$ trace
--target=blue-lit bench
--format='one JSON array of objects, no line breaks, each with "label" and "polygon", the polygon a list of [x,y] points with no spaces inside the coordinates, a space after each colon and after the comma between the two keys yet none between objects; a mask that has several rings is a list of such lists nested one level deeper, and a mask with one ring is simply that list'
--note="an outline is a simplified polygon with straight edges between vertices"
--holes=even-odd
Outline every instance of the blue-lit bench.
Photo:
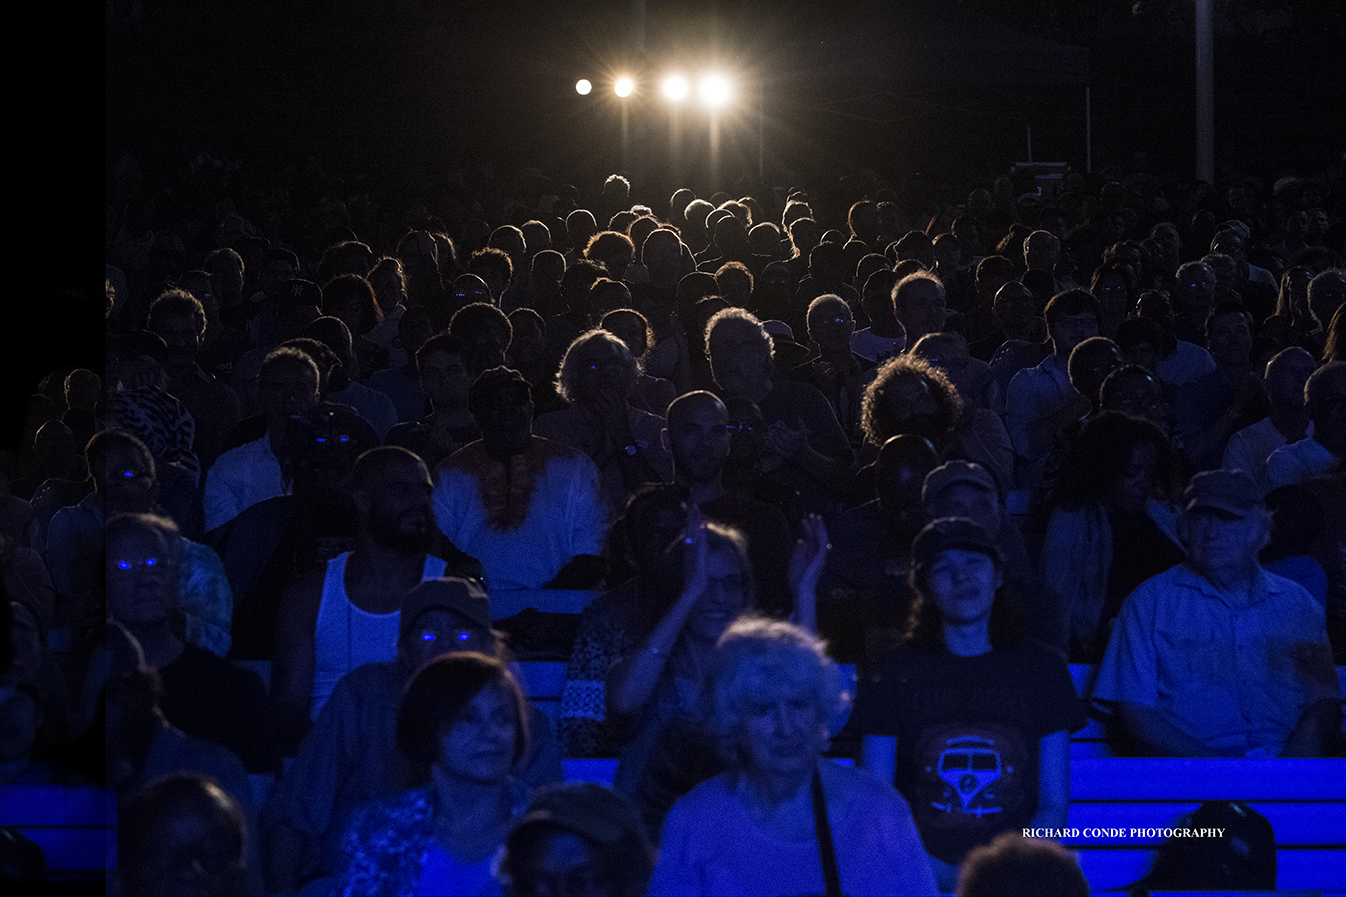
[{"label": "blue-lit bench", "polygon": [[116,802],[114,791],[97,787],[51,785],[47,786],[0,786],[0,826],[17,829],[41,847],[47,864],[49,884],[102,881],[115,864],[116,836]]}]

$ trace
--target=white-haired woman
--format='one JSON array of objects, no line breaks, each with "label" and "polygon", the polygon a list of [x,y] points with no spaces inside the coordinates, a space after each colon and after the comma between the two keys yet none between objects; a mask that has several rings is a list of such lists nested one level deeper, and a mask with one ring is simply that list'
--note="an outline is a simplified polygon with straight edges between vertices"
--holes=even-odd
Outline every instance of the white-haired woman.
[{"label": "white-haired woman", "polygon": [[637,486],[647,482],[666,482],[672,479],[672,460],[661,439],[664,418],[632,407],[627,400],[640,375],[637,361],[623,340],[606,330],[596,329],[581,334],[573,341],[563,357],[557,380],[558,392],[571,406],[538,417],[534,424],[533,434],[563,443],[586,453],[599,470],[603,494],[615,519]]},{"label": "white-haired woman", "polygon": [[721,638],[710,670],[705,711],[729,770],[699,785],[674,805],[665,822],[659,859],[649,891],[660,895],[935,894],[935,885],[907,804],[891,786],[861,771],[822,759],[829,737],[829,721],[846,700],[835,664],[825,655],[822,642],[803,628],[786,622],[746,617],[734,623]]}]

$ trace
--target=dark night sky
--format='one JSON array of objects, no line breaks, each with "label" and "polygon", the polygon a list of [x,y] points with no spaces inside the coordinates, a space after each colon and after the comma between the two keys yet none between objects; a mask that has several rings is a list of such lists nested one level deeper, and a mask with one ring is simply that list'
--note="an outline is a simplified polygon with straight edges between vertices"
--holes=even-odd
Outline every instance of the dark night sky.
[{"label": "dark night sky", "polygon": [[[589,162],[608,168],[620,163],[620,121],[611,95],[577,98],[571,86],[578,75],[641,62],[628,32],[628,2],[380,2],[349,0],[344,3],[188,3],[111,25],[107,38],[108,147],[184,151],[200,146],[240,154],[344,153],[385,164],[395,159],[471,165],[485,159],[553,170]],[[852,50],[876,22],[904,34],[904,17],[931,4],[955,28],[995,12],[1002,27],[1091,48],[1095,142],[1125,155],[1142,146],[1161,162],[1190,171],[1192,80],[1190,2],[1142,2],[1143,14],[1133,14],[1131,0],[975,0],[876,2],[677,3],[649,0],[644,61],[652,73],[670,59],[696,61],[716,54],[728,66],[765,75],[764,110],[776,172],[824,164],[912,165],[957,178],[1002,165],[1023,152],[1025,122],[1034,125],[1035,157],[1083,163],[1083,91],[1077,88],[972,89],[895,77],[883,55]],[[1306,40],[1326,49],[1342,18],[1310,18],[1318,4],[1221,0],[1217,4],[1218,141],[1227,143],[1230,164],[1251,153],[1302,166],[1340,149],[1343,127],[1328,98],[1343,96],[1340,56],[1301,50]],[[666,142],[667,109],[658,102],[630,105],[633,129],[649,128],[654,147]],[[725,140],[743,144],[747,163],[756,166],[755,108],[742,121],[725,123]],[[1304,98],[1326,89],[1316,107]],[[965,47],[955,42],[952,71]],[[1323,123],[1333,131],[1318,142]]]}]

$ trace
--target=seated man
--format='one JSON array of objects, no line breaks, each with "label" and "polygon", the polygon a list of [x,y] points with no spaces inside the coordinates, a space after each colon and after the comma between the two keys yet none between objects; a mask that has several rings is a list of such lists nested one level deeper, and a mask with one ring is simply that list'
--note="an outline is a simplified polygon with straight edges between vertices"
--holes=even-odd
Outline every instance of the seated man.
[{"label": "seated man", "polygon": [[420,381],[420,387],[429,405],[429,413],[410,418],[394,427],[388,433],[385,444],[401,446],[419,455],[432,470],[455,451],[481,436],[468,408],[468,391],[471,381],[463,356],[465,351],[460,340],[447,333],[439,333],[427,339],[415,354],[415,365]]},{"label": "seated man", "polygon": [[1222,467],[1230,469],[1242,469],[1251,474],[1264,492],[1269,490],[1266,473],[1267,460],[1271,453],[1282,446],[1299,441],[1310,432],[1310,422],[1305,404],[1304,385],[1315,369],[1315,361],[1307,351],[1296,345],[1282,350],[1266,363],[1261,386],[1269,406],[1269,416],[1234,433],[1226,443]]},{"label": "seated man", "polygon": [[1243,471],[1216,470],[1197,474],[1186,490],[1179,532],[1188,560],[1146,581],[1126,599],[1102,663],[1093,698],[1114,707],[1123,734],[1144,754],[1169,757],[1320,756],[1330,750],[1341,720],[1340,702],[1322,608],[1300,585],[1266,572],[1258,563],[1257,552],[1267,541],[1270,526],[1254,480]]},{"label": "seated man", "polygon": [[771,339],[757,319],[741,309],[729,308],[712,315],[705,328],[706,341],[713,378],[721,399],[745,399],[759,406],[765,426],[765,449],[768,456],[767,470],[787,486],[798,491],[806,511],[829,512],[850,492],[850,470],[854,457],[850,442],[825,397],[810,385],[775,377]]},{"label": "seated man", "polygon": [[785,616],[792,612],[786,575],[793,541],[785,515],[776,507],[749,497],[731,493],[724,485],[723,472],[731,447],[728,411],[718,397],[708,391],[694,391],[678,398],[669,406],[667,426],[663,431],[663,439],[673,459],[673,482],[688,487],[689,499],[708,519],[740,529],[748,540],[749,557],[753,565],[759,610]]},{"label": "seated man", "polygon": [[635,489],[644,483],[665,481],[671,472],[670,458],[660,439],[664,419],[629,405],[628,399],[638,380],[640,366],[628,347],[616,335],[597,328],[578,336],[563,356],[558,377],[560,393],[570,405],[537,418],[533,429],[538,436],[585,453],[598,469],[603,495],[612,518],[618,516]]},{"label": "seated man", "polygon": [[481,562],[492,596],[501,590],[584,589],[595,587],[604,573],[603,551],[607,516],[596,467],[582,452],[534,435],[531,389],[520,373],[502,366],[483,372],[470,387],[469,406],[483,436],[451,456],[440,469],[432,501],[438,526],[453,544]]},{"label": "seated man", "polygon": [[[363,665],[341,679],[273,794],[264,819],[268,884],[274,893],[292,893],[307,880],[334,874],[342,869],[341,839],[354,812],[363,805],[400,794],[410,787],[410,763],[397,747],[396,732],[399,697],[414,672],[435,656],[452,651],[477,651],[495,655],[503,648],[491,626],[491,609],[486,594],[473,581],[456,577],[428,579],[410,591],[403,604],[395,659]],[[534,708],[530,715],[530,754],[521,765],[518,775],[532,787],[561,779],[561,753],[545,716]]]},{"label": "seated man", "polygon": [[1058,294],[1050,300],[1045,311],[1053,352],[1035,367],[1022,370],[1010,381],[1006,401],[1006,426],[1020,464],[1019,479],[1023,485],[1036,486],[1043,477],[1052,445],[1058,432],[1090,411],[1090,402],[1073,388],[1068,375],[1068,360],[1076,345],[1097,334],[1101,311],[1098,301],[1084,290],[1073,290]]},{"label": "seated man", "polygon": [[425,578],[444,575],[446,562],[429,554],[437,538],[430,504],[431,480],[421,459],[404,449],[387,446],[371,449],[359,457],[350,476],[350,491],[358,516],[355,550],[340,554],[296,579],[287,590],[280,607],[273,672],[273,695],[286,725],[290,745],[304,732],[306,719],[316,718],[339,678],[363,663],[391,660],[395,656],[400,607],[407,592]]},{"label": "seated man", "polygon": [[207,473],[203,498],[206,532],[213,531],[233,519],[250,506],[279,495],[290,494],[293,477],[293,458],[286,439],[289,418],[318,403],[320,378],[317,367],[308,356],[295,349],[276,349],[263,360],[257,381],[258,401],[266,417],[267,431],[261,438],[224,452]]},{"label": "seated man", "polygon": [[1340,471],[1346,458],[1346,362],[1336,362],[1321,367],[1311,375],[1305,385],[1305,407],[1312,425],[1311,433],[1304,438],[1276,449],[1267,457],[1266,476],[1269,487],[1301,482]]},{"label": "seated man", "polygon": [[159,705],[168,722],[186,734],[225,746],[253,773],[271,772],[279,765],[266,690],[258,675],[192,644],[184,638],[178,572],[183,562],[182,541],[172,520],[151,514],[120,514],[108,522],[105,571],[107,614],[134,635],[148,664],[156,668],[162,688]]}]

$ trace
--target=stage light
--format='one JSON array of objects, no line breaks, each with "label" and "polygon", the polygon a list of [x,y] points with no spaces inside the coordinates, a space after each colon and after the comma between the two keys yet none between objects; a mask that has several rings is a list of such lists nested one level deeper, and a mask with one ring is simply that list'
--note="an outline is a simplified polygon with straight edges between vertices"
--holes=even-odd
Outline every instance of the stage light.
[{"label": "stage light", "polygon": [[671,75],[664,80],[663,89],[666,97],[675,101],[681,101],[688,95],[689,89],[686,79],[680,75]]},{"label": "stage light", "polygon": [[702,78],[700,84],[700,96],[702,101],[711,106],[721,106],[728,101],[730,94],[730,86],[728,81],[723,75],[715,74],[709,74]]},{"label": "stage light", "polygon": [[632,93],[634,86],[633,80],[627,77],[622,77],[617,80],[615,84],[615,92],[618,97],[624,98],[628,96]]},{"label": "stage light", "polygon": [[576,92],[581,96],[585,96],[589,95],[592,89],[592,85],[590,81],[586,79],[581,79],[576,82],[575,87]]}]

